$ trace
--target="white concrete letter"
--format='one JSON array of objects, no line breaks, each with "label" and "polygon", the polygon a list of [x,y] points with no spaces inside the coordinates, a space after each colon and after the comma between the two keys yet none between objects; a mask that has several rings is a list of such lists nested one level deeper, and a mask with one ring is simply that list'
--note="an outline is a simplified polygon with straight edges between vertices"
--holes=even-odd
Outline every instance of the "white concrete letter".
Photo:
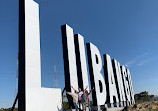
[{"label": "white concrete letter", "polygon": [[[64,25],[61,27],[62,31],[62,35],[63,51],[64,64],[65,74],[65,87],[67,91],[71,91],[70,85],[71,86],[73,86],[75,90],[76,89],[77,91],[78,87],[77,71],[76,62],[75,48],[74,39],[73,29],[69,26],[67,24],[65,25]],[[72,91],[73,93],[73,90]]]},{"label": "white concrete letter", "polygon": [[106,101],[106,88],[104,79],[102,73],[101,75],[102,66],[102,62],[100,53],[97,47],[91,43],[87,43],[87,51],[88,57],[89,69],[90,73],[91,87],[95,87],[95,91],[92,92],[93,101],[93,105],[104,105]]},{"label": "white concrete letter", "polygon": [[[78,78],[79,86],[81,89],[85,89],[88,84],[88,80],[87,67],[86,59],[85,48],[84,41],[84,37],[79,34],[76,34],[75,37],[75,46],[76,56],[77,70]],[[87,89],[88,93],[89,91],[89,86]]]},{"label": "white concrete letter", "polygon": [[[104,57],[104,73],[106,80],[107,93],[108,97],[107,95],[108,98],[107,99],[108,101],[106,102],[114,103],[115,102],[119,102],[118,98],[118,94],[117,93],[115,81],[114,76],[112,65],[110,56],[107,54],[105,54]],[[115,100],[114,102],[114,98],[115,96]]]},{"label": "white concrete letter", "polygon": [[129,69],[126,69],[128,78],[129,87],[131,99],[131,103],[134,104],[135,103],[134,94],[132,83],[131,77]]},{"label": "white concrete letter", "polygon": [[40,40],[39,19],[39,5],[35,2],[32,0],[19,0],[19,65],[18,67],[19,71],[18,96],[18,110],[21,111],[56,111],[61,110],[61,89],[46,88],[42,88],[41,85],[41,66],[40,45]]},{"label": "white concrete letter", "polygon": [[123,66],[121,66],[121,70],[123,82],[125,95],[126,99],[127,102],[128,100],[127,105],[130,105],[128,103],[130,100],[130,93],[129,89],[128,78],[125,67]]},{"label": "white concrete letter", "polygon": [[[119,102],[125,102],[126,101],[125,96],[124,88],[123,83],[121,71],[120,67],[120,63],[118,62],[114,59],[112,62],[113,64],[113,68],[115,80],[117,84],[116,85],[119,99]],[[122,107],[122,104],[121,105]]]}]

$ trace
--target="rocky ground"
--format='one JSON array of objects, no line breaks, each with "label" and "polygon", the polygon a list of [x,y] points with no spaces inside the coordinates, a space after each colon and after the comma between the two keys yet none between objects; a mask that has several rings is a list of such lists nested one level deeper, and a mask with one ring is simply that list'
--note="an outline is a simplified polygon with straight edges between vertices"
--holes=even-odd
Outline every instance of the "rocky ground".
[{"label": "rocky ground", "polygon": [[[129,106],[128,109],[128,110],[127,109],[123,111],[126,111],[158,111],[158,101],[153,101],[151,102],[145,102],[134,105]],[[0,109],[0,111],[10,111],[10,107],[9,109]],[[16,109],[13,111],[17,111],[17,107]]]},{"label": "rocky ground", "polygon": [[[0,111],[11,111],[11,108],[7,108],[9,109],[0,109]],[[18,111],[17,107],[16,109],[15,107],[14,111]]]},{"label": "rocky ground", "polygon": [[158,101],[153,101],[151,102],[146,102],[140,103],[136,105],[131,105],[128,109],[128,111],[158,111]]}]

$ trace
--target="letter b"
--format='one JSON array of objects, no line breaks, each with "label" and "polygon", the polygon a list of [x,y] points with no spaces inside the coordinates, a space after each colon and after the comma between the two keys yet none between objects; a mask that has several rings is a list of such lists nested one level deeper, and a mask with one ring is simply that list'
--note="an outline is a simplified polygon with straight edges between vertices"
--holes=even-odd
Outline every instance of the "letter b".
[{"label": "letter b", "polygon": [[106,101],[106,88],[104,79],[101,73],[102,66],[102,62],[100,53],[97,47],[91,43],[87,43],[86,46],[87,44],[87,49],[88,61],[89,67],[90,77],[91,83],[91,87],[95,87],[95,91],[92,92],[93,104],[94,105],[104,105]]}]

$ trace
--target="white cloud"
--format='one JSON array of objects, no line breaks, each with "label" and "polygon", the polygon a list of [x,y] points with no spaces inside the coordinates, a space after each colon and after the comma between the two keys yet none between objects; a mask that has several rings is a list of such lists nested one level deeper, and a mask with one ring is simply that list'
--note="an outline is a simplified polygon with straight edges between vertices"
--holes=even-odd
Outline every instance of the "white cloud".
[{"label": "white cloud", "polygon": [[136,65],[141,66],[145,64],[153,61],[157,59],[158,57],[150,57],[148,58],[143,60],[137,63],[139,64]]},{"label": "white cloud", "polygon": [[[145,54],[140,55],[129,61],[124,65],[127,67],[132,67],[134,65],[143,58],[147,56],[148,54],[148,52],[143,53]],[[138,65],[143,65],[141,63]]]}]

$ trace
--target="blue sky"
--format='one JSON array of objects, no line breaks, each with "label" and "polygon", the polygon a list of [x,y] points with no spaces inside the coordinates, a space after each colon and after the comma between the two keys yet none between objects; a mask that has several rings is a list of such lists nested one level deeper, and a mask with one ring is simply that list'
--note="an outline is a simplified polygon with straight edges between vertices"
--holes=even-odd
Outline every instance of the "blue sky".
[{"label": "blue sky", "polygon": [[[121,63],[120,64],[125,66],[130,69],[131,74],[135,93],[138,93],[142,91],[149,91],[150,94],[158,95],[158,61],[158,4],[157,0],[115,0],[103,0],[99,1],[89,0],[81,0],[77,1],[73,0],[36,0],[40,5],[40,15],[41,45],[42,79],[42,87],[54,87],[53,82],[54,75],[54,71],[53,67],[56,62],[57,69],[58,87],[63,88],[64,86],[64,70],[63,65],[62,50],[61,31],[60,26],[64,24],[68,24],[74,29],[74,33],[79,33],[85,38],[85,42],[91,42],[97,46],[100,51],[101,55],[105,54],[109,54],[113,60],[114,58]],[[12,104],[16,94],[16,89],[17,63],[18,41],[18,0],[1,0],[0,3],[0,69],[0,107],[10,107]]]}]

